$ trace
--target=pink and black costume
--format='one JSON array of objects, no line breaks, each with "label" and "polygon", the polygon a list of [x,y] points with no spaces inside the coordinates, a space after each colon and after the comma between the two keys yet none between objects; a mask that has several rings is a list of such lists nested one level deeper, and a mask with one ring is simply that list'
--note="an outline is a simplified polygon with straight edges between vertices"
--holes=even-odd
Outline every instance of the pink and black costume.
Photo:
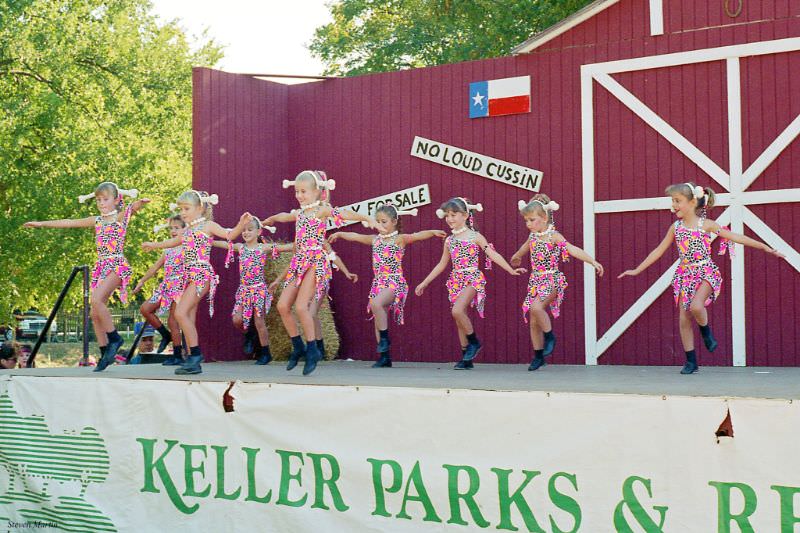
[{"label": "pink and black costume", "polygon": [[552,239],[556,229],[551,225],[544,233],[531,233],[529,239],[531,270],[528,286],[527,293],[522,305],[523,319],[527,324],[527,316],[533,302],[537,297],[541,302],[550,297],[555,290],[556,296],[549,305],[550,310],[554,318],[559,318],[560,310],[568,284],[564,275],[559,269],[559,258],[565,262],[569,260],[569,254],[566,241],[555,242]]},{"label": "pink and black costume", "polygon": [[[332,274],[330,261],[324,248],[326,227],[326,222],[316,216],[319,209],[315,207],[311,215],[307,215],[302,208],[297,212],[295,242],[295,251],[283,284],[284,289],[292,282],[299,287],[305,275],[311,270],[316,277],[315,299],[320,301],[328,292]],[[343,219],[339,210],[335,207],[331,214],[335,226],[340,228],[343,223]]]},{"label": "pink and black costume", "polygon": [[[249,327],[253,314],[258,317],[265,316],[270,310],[273,297],[269,291],[265,280],[265,274],[268,251],[264,246],[259,245],[254,248],[249,248],[245,245],[241,245],[239,252],[239,261],[240,283],[235,296],[235,302],[232,315],[241,314],[245,331]],[[277,249],[273,247],[271,255],[274,260],[279,254]]]},{"label": "pink and black costume", "polygon": [[[402,263],[404,248],[397,243],[397,236],[384,239],[377,235],[374,240],[372,246],[372,257],[373,279],[369,295],[370,301],[377,296],[385,289],[391,290],[395,297],[390,307],[390,311],[394,314],[396,322],[400,324],[404,324],[404,307],[410,289],[403,274]],[[372,312],[369,304],[366,312]]]},{"label": "pink and black costume", "polygon": [[165,261],[163,266],[164,272],[163,279],[149,300],[150,303],[159,303],[158,314],[163,314],[168,311],[173,302],[177,303],[185,287],[184,272],[184,256],[182,246],[173,247],[164,251]]},{"label": "pink and black costume", "polygon": [[[702,229],[706,218],[699,218],[697,229],[687,228],[681,220],[676,220],[674,228],[674,236],[680,257],[680,261],[672,278],[673,293],[676,306],[680,305],[684,310],[688,310],[695,293],[703,281],[708,282],[712,289],[712,293],[703,305],[707,306],[718,297],[721,289],[722,279],[718,266],[713,262],[711,251],[712,234]],[[730,245],[728,239],[722,239],[720,246],[719,255],[724,255]]]},{"label": "pink and black costume", "polygon": [[[480,246],[472,240],[460,240],[451,235],[446,240],[450,255],[453,268],[446,283],[450,303],[453,305],[460,294],[466,287],[473,287],[477,293],[470,305],[476,309],[480,317],[484,319],[484,310],[486,295],[486,278],[479,268],[480,254]],[[491,260],[486,256],[486,270],[491,269]]]},{"label": "pink and black costume", "polygon": [[116,214],[112,221],[104,221],[102,216],[96,216],[95,221],[96,245],[98,254],[98,258],[91,275],[91,288],[94,289],[113,272],[121,279],[120,298],[123,304],[127,304],[127,287],[131,279],[132,271],[123,253],[127,229],[132,213],[132,205],[129,205],[124,211],[122,222],[118,221]]},{"label": "pink and black costume", "polygon": [[182,235],[182,243],[184,259],[184,269],[183,276],[185,289],[193,282],[199,296],[208,285],[209,289],[209,315],[213,316],[214,309],[213,302],[219,281],[219,277],[215,272],[210,262],[210,251],[212,246],[213,238],[201,231],[205,222],[201,222],[194,227],[190,224],[184,231]]}]

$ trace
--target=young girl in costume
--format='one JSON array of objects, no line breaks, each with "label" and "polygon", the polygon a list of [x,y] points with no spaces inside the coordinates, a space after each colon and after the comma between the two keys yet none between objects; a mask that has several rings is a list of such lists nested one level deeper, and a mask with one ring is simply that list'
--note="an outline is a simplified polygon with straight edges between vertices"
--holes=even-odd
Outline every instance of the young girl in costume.
[{"label": "young girl in costume", "polygon": [[420,297],[426,288],[447,266],[448,262],[452,262],[452,269],[446,284],[462,350],[462,359],[455,365],[455,369],[473,369],[473,360],[482,347],[474,331],[468,312],[468,307],[475,307],[482,319],[486,296],[486,278],[479,268],[479,253],[482,249],[486,255],[486,270],[491,269],[492,260],[513,276],[519,275],[527,271],[523,268],[513,268],[505,260],[483,236],[473,228],[473,211],[483,211],[481,204],[471,205],[465,198],[455,197],[444,203],[437,211],[437,217],[444,218],[453,233],[445,239],[443,253],[440,261],[426,278],[415,288],[415,294]]},{"label": "young girl in costume", "polygon": [[[181,245],[165,250],[162,255],[140,279],[133,291],[134,295],[142,289],[146,281],[154,276],[163,266],[164,272],[163,279],[149,300],[140,306],[140,312],[148,323],[161,334],[162,338],[157,350],[158,354],[163,352],[171,341],[173,345],[173,355],[165,360],[162,364],[166,366],[180,365],[183,361],[181,333],[175,314],[177,302],[184,289],[183,254]],[[179,215],[173,215],[168,220],[167,224],[156,225],[153,232],[158,233],[164,229],[169,228],[171,237],[176,238],[185,230],[186,224]],[[168,311],[168,329],[156,315],[162,315]]]},{"label": "young girl in costume", "polygon": [[[253,217],[242,231],[243,244],[215,240],[214,246],[228,249],[225,265],[227,269],[236,251],[239,257],[240,284],[236,292],[232,318],[234,326],[245,333],[249,331],[251,320],[257,332],[259,343],[256,365],[267,365],[272,359],[269,344],[269,338],[265,319],[271,307],[273,295],[268,289],[265,277],[267,258],[277,259],[279,253],[292,250],[292,245],[279,245],[258,242],[264,228],[258,218]],[[275,227],[266,227],[270,231],[275,232]]]},{"label": "young girl in costume", "polygon": [[545,365],[545,357],[551,354],[555,346],[556,338],[552,331],[551,321],[546,311],[548,305],[554,319],[559,317],[561,304],[568,284],[564,275],[558,268],[559,260],[568,261],[570,255],[589,264],[602,276],[604,271],[602,265],[579,248],[569,243],[554,227],[553,212],[559,209],[559,205],[544,194],[537,194],[528,202],[519,200],[518,207],[530,234],[527,240],[511,258],[511,265],[518,266],[526,252],[530,255],[531,270],[526,297],[522,303],[523,318],[527,324],[530,314],[530,333],[534,356],[528,370],[532,372]]},{"label": "young girl in costume", "polygon": [[205,192],[190,190],[180,195],[177,201],[171,208],[179,208],[180,216],[187,225],[181,236],[157,243],[149,242],[141,244],[145,250],[166,249],[182,245],[184,260],[184,289],[177,302],[176,317],[188,345],[189,354],[182,366],[174,371],[177,375],[201,373],[203,357],[199,344],[195,321],[197,307],[201,299],[207,294],[209,298],[209,314],[213,317],[213,300],[219,279],[209,261],[213,235],[228,240],[236,239],[250,220],[251,216],[248,212],[242,215],[237,226],[229,230],[222,227],[213,220],[213,206],[218,203],[217,195],[209,195]]},{"label": "young girl in costume", "polygon": [[374,216],[378,225],[378,235],[367,235],[349,232],[341,232],[331,235],[328,240],[332,243],[339,239],[355,242],[371,246],[372,254],[373,281],[370,289],[367,313],[373,313],[376,339],[379,358],[372,368],[391,367],[390,342],[388,328],[390,311],[394,316],[396,323],[402,325],[404,321],[404,308],[409,289],[403,273],[402,262],[405,250],[409,244],[434,237],[444,238],[446,234],[441,230],[430,230],[407,234],[402,234],[400,215],[416,216],[418,210],[401,211],[388,202],[377,209]]},{"label": "young girl in costume", "polygon": [[721,274],[712,257],[711,242],[715,235],[722,238],[719,254],[723,255],[730,245],[729,241],[761,249],[778,257],[785,257],[780,252],[754,239],[735,233],[713,221],[706,218],[707,213],[714,205],[714,193],[712,189],[698,186],[691,182],[670,185],[664,192],[672,198],[672,210],[678,219],[669,228],[662,242],[634,269],[623,272],[618,278],[638,275],[661,257],[674,241],[677,246],[680,260],[672,279],[674,301],[679,310],[679,326],[681,339],[686,356],[686,362],[680,374],[692,374],[698,370],[692,323],[692,318],[698,324],[706,349],[712,353],[718,344],[711,330],[706,309],[719,295],[722,282]]},{"label": "young girl in costume", "polygon": [[115,328],[111,314],[107,306],[108,299],[118,288],[121,302],[127,305],[127,289],[132,273],[124,254],[125,237],[131,216],[151,200],[147,199],[136,200],[126,207],[123,199],[123,195],[135,198],[139,195],[136,189],[127,190],[121,189],[113,182],[103,182],[97,186],[94,192],[79,197],[79,202],[83,203],[87,200],[94,198],[100,215],[86,218],[26,222],[24,227],[73,228],[94,226],[98,258],[91,275],[91,316],[96,337],[102,357],[93,371],[101,371],[114,362],[114,357],[124,341]]},{"label": "young girl in costume", "polygon": [[[320,308],[325,300],[325,298],[319,299],[312,299],[309,305],[310,312],[313,317],[315,334],[315,342],[321,355],[320,360],[324,360],[327,356],[323,335],[321,320],[319,314]],[[333,270],[337,270],[341,273],[350,281],[354,283],[358,282],[358,275],[354,273],[350,272],[343,260],[334,252],[327,239],[323,246]],[[287,275],[290,264],[283,271],[269,286],[270,291],[275,291]],[[330,298],[326,292],[325,297]]]},{"label": "young girl in costume", "polygon": [[[323,203],[327,201],[327,192],[335,187],[335,181],[327,178],[324,172],[307,170],[300,173],[294,181],[284,180],[284,188],[295,186],[295,196],[301,208],[292,212],[273,215],[264,222],[269,226],[276,222],[296,222],[295,251],[283,283],[283,290],[278,302],[278,310],[284,325],[291,338],[293,347],[286,370],[292,370],[305,353],[306,359],[302,374],[307,375],[314,371],[321,356],[316,340],[313,312],[311,306],[312,299],[317,303],[327,294],[331,275],[330,260],[324,246],[327,218],[332,218],[335,226],[340,227],[344,220],[366,221],[371,227],[375,226],[374,219],[348,210],[332,207]],[[306,337],[305,347],[291,312],[293,304]]]}]

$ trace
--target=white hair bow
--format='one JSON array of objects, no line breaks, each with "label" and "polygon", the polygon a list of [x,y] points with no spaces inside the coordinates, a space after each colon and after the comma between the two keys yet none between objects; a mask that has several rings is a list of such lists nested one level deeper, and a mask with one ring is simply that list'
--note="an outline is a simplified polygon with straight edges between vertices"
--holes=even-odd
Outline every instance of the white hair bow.
[{"label": "white hair bow", "polygon": [[304,175],[310,175],[314,180],[318,188],[328,190],[334,190],[336,185],[335,179],[327,179],[327,177],[323,171],[311,171],[307,170],[302,172],[293,180],[288,180],[284,179],[281,186],[285,189],[295,185],[298,179],[299,179]]},{"label": "white hair bow", "polygon": [[[122,189],[112,182],[107,182],[112,184],[117,190],[119,195],[128,196],[132,198],[137,198],[139,193],[138,189],[133,189],[125,190],[127,189]],[[94,192],[84,195],[80,195],[78,198],[79,203],[84,203],[88,200],[95,198],[96,194]]]},{"label": "white hair bow", "polygon": [[[483,212],[483,207],[481,203],[473,204],[469,204],[464,198],[458,197],[458,199],[462,201],[465,205],[467,210],[467,214],[470,215],[472,211]],[[438,218],[443,219],[447,213],[440,208],[436,210],[436,214]]]},{"label": "white hair bow", "polygon": [[[394,208],[396,213],[398,217],[401,216],[418,216],[418,209],[414,208],[407,210],[403,210],[399,209],[392,204],[387,201],[387,205],[388,205]],[[367,221],[362,221],[361,223],[364,227],[368,227],[369,225]]]},{"label": "white hair bow", "polygon": [[699,186],[692,186],[692,184],[688,182],[685,183],[690,190],[694,198],[699,200],[705,196],[705,191],[703,187]]}]

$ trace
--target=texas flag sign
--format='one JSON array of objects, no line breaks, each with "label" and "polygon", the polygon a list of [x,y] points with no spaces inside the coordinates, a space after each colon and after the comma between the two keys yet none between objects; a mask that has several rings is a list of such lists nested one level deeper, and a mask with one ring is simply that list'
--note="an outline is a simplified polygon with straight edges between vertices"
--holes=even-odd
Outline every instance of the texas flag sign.
[{"label": "texas flag sign", "polygon": [[530,76],[523,76],[490,80],[470,83],[469,95],[470,99],[469,108],[469,118],[477,118],[497,116],[530,112]]}]

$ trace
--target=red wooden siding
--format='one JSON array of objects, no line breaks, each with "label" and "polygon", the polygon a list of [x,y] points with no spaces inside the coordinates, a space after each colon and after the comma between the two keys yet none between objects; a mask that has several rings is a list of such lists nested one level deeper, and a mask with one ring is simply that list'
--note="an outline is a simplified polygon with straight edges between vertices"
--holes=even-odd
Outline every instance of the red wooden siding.
[{"label": "red wooden siding", "polygon": [[[332,203],[340,205],[429,182],[433,203],[403,221],[405,231],[447,227],[433,213],[440,203],[459,194],[483,203],[486,211],[475,216],[479,228],[507,259],[528,235],[515,203],[528,196],[525,191],[409,156],[415,134],[544,171],[542,190],[560,203],[556,224],[571,242],[583,246],[580,91],[580,66],[591,63],[798,36],[800,21],[783,1],[754,15],[745,1],[746,12],[735,20],[751,24],[685,31],[708,26],[710,12],[687,1],[665,0],[667,36],[650,37],[646,2],[624,0],[528,55],[289,86],[202,70],[195,73],[195,180],[223,197],[217,217],[232,225],[245,208],[262,215],[294,207],[292,195],[280,188],[280,180],[307,168],[323,169],[338,182]],[[695,179],[719,191],[720,187],[600,86],[595,83],[596,191],[597,200],[659,196],[671,182]],[[728,164],[726,73],[723,61],[612,76],[727,170]],[[674,250],[639,277],[616,280],[616,274],[637,264],[659,243],[673,218],[668,212],[598,215],[595,246],[608,274],[598,281],[598,334],[602,334],[675,259]],[[789,266],[752,249],[746,251],[748,365],[800,365],[794,301],[800,294],[800,275]],[[752,161],[800,111],[800,53],[742,59],[745,147],[745,165]],[[401,361],[454,361],[459,356],[458,343],[441,275],[420,298],[410,294],[405,327],[391,326],[394,357]],[[531,356],[528,328],[522,323],[520,307],[528,277],[513,278],[497,267],[489,273],[486,320],[474,319],[478,335],[484,340],[483,362],[526,363]],[[371,273],[369,248],[342,241],[335,248],[361,280],[355,286],[336,273],[331,292],[345,358],[373,359],[374,337],[365,313]],[[671,295],[665,292],[600,359],[601,364],[678,364],[683,358]],[[531,74],[532,111],[528,114],[472,120],[467,117],[468,82]],[[559,341],[553,362],[584,364],[583,265],[574,260],[562,266],[570,284],[560,318],[553,322]],[[724,278],[723,293],[710,315],[722,345],[713,356],[702,355],[704,364],[731,365],[730,265],[726,257],[718,259]],[[800,141],[795,141],[751,188],[800,187]],[[750,208],[795,248],[800,247],[800,208],[795,203]],[[441,257],[442,245],[437,239],[410,246],[404,265],[412,291]],[[221,359],[239,355],[239,338],[231,328],[216,328],[212,346]],[[223,271],[215,321],[227,322],[237,273]],[[697,22],[675,30],[684,19]],[[222,158],[217,149],[232,146]]]},{"label": "red wooden siding", "polygon": [[[194,87],[193,176],[195,188],[220,195],[220,204],[214,208],[214,219],[227,228],[235,225],[245,210],[260,217],[289,208],[292,195],[280,188],[280,180],[286,176],[289,155],[288,124],[288,89],[286,85],[205,69],[194,69],[193,79]],[[215,249],[212,255],[212,263],[221,279],[215,302],[215,316],[210,319],[204,304],[198,312],[198,327],[205,352],[217,360],[235,360],[241,358],[241,336],[236,333],[230,321],[234,295],[238,282],[238,262],[227,271],[223,265],[225,250]],[[291,239],[291,232],[282,227],[278,236]]]}]

